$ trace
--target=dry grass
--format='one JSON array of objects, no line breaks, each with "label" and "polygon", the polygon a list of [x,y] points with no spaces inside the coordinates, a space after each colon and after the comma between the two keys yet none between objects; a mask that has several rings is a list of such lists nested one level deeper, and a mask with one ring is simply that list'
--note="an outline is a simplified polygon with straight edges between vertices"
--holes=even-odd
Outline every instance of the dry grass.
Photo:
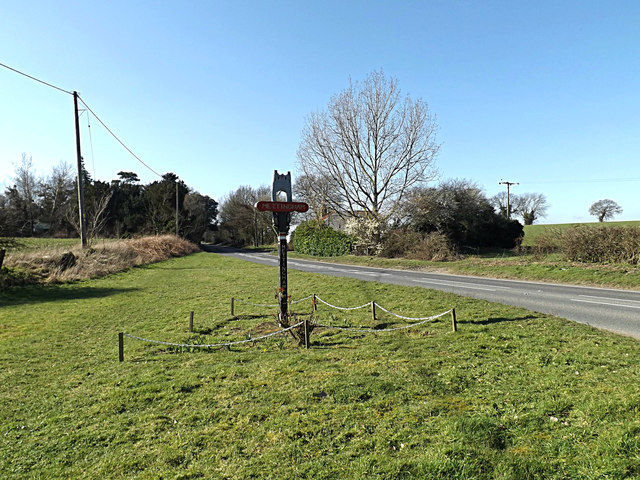
[{"label": "dry grass", "polygon": [[[199,246],[172,235],[164,235],[106,242],[84,249],[77,247],[70,248],[52,247],[35,251],[18,252],[7,256],[4,265],[27,275],[30,281],[26,283],[59,283],[94,278],[125,270],[132,267],[162,261],[174,257],[180,257],[199,251]],[[24,280],[25,276],[19,277]]]}]

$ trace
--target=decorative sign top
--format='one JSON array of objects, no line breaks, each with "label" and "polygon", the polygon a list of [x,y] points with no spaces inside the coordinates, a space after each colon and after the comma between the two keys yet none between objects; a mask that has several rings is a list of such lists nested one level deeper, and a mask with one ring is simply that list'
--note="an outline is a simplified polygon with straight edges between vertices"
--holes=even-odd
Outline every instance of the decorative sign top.
[{"label": "decorative sign top", "polygon": [[305,203],[301,202],[293,202],[271,201],[260,201],[254,206],[260,211],[285,212],[305,212],[309,210],[309,205]]}]

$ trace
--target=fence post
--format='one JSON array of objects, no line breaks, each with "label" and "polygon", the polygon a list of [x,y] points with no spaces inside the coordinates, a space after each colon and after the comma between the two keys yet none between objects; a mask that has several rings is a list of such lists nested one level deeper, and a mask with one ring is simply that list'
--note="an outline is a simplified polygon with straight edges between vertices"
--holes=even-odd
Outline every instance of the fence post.
[{"label": "fence post", "polygon": [[119,332],[118,336],[119,344],[119,362],[123,362],[124,360],[124,336],[123,332]]},{"label": "fence post", "polygon": [[234,299],[235,298],[231,297],[231,316],[234,316]]},{"label": "fence post", "polygon": [[455,308],[452,308],[451,310],[452,326],[452,330],[453,332],[457,332],[457,322]]},{"label": "fence post", "polygon": [[193,331],[193,325],[194,311],[192,311],[190,312],[189,327],[189,332],[192,333]]},{"label": "fence post", "polygon": [[305,349],[309,349],[309,343],[310,345],[309,338],[309,333],[308,318],[305,316],[303,319],[304,333],[304,337]]},{"label": "fence post", "polygon": [[312,296],[312,311],[317,311],[317,305],[316,296],[315,292]]},{"label": "fence post", "polygon": [[372,313],[372,317],[373,321],[376,321],[376,314],[375,301],[372,301],[371,304]]}]

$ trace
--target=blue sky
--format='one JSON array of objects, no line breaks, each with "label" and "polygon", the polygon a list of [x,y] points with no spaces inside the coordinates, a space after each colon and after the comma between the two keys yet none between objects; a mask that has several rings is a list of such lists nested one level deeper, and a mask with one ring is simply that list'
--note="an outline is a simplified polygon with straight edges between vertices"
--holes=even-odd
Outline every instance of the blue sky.
[{"label": "blue sky", "polygon": [[[426,101],[438,119],[442,148],[436,163],[441,179],[464,178],[476,182],[490,196],[502,190],[500,179],[518,182],[512,193],[537,192],[547,195],[550,206],[545,223],[592,221],[587,208],[598,199],[612,198],[625,210],[616,220],[640,220],[640,1],[343,1],[162,1],[58,2],[21,0],[0,5],[0,62],[68,90],[77,90],[94,112],[144,161],[159,173],[174,172],[191,187],[218,200],[241,185],[270,184],[274,169],[296,173],[296,153],[307,114],[326,108],[330,97],[376,69],[396,78],[403,93]],[[72,97],[0,67],[0,189],[8,186],[23,152],[31,156],[38,176],[48,175],[60,161],[76,162]],[[114,141],[92,116],[81,115],[83,156],[93,178],[109,181],[121,170],[137,172],[145,184],[158,178]]]}]

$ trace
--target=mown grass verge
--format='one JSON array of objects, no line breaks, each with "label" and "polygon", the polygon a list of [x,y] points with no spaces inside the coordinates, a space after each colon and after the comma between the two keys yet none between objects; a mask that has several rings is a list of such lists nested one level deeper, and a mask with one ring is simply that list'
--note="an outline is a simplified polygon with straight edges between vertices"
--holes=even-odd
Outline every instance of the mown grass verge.
[{"label": "mown grass verge", "polygon": [[[90,281],[9,289],[0,293],[0,419],[0,478],[271,478],[276,479],[521,478],[630,478],[640,475],[640,350],[638,342],[550,316],[419,288],[409,288],[289,271],[289,289],[295,300],[315,292],[335,305],[354,306],[373,300],[405,316],[423,316],[457,308],[460,331],[453,333],[448,319],[403,332],[371,334],[314,330],[311,350],[298,349],[290,339],[274,339],[245,347],[204,351],[125,340],[125,363],[117,362],[117,331],[159,340],[198,343],[241,339],[277,329],[272,310],[238,306],[235,318],[229,314],[230,296],[258,303],[274,303],[278,269],[201,253]],[[381,315],[375,325],[367,310],[341,314],[320,304],[317,319],[334,324],[360,326],[400,326],[401,320]],[[188,333],[188,316],[193,309],[196,333]],[[295,309],[308,312],[309,303],[300,303]]]},{"label": "mown grass verge", "polygon": [[599,264],[565,261],[559,254],[552,254],[541,257],[529,254],[517,255],[509,251],[503,251],[480,255],[469,255],[456,261],[432,262],[399,258],[386,258],[367,256],[346,255],[338,257],[315,257],[289,252],[289,257],[334,263],[398,269],[418,270],[496,278],[501,278],[616,288],[636,290],[640,289],[640,266],[624,264]]}]

